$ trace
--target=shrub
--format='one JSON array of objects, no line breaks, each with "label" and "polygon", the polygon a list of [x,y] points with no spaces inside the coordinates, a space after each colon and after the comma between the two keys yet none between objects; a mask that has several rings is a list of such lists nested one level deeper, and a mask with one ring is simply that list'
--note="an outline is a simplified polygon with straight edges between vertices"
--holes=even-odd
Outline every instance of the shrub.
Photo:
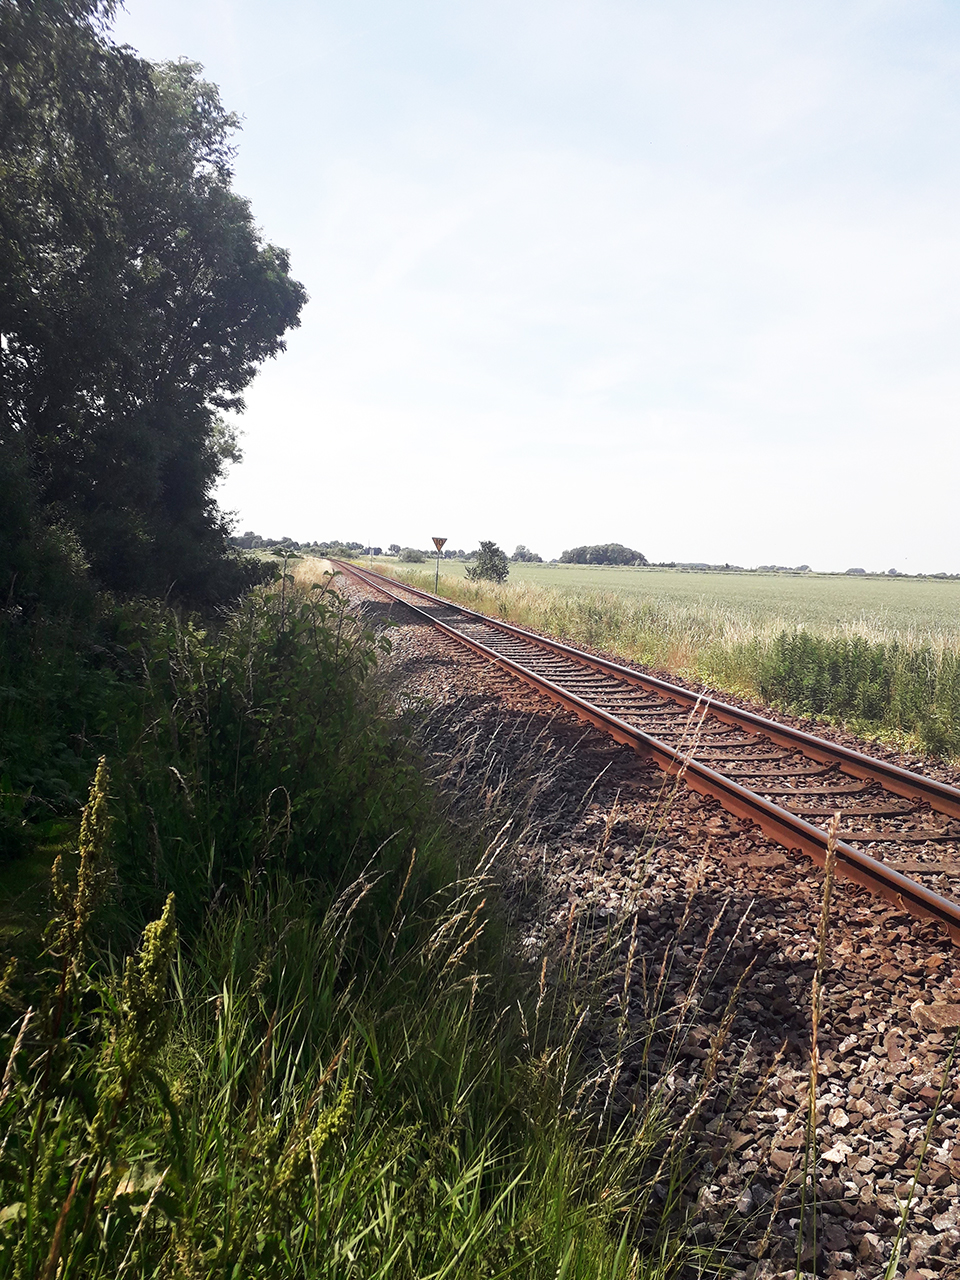
[{"label": "shrub", "polygon": [[474,563],[466,571],[466,577],[473,581],[485,580],[500,583],[505,581],[509,573],[509,567],[505,553],[493,541],[482,541]]},{"label": "shrub", "polygon": [[[157,911],[167,891],[176,890],[181,928],[195,928],[210,897],[229,897],[250,874],[283,873],[310,878],[334,894],[356,866],[374,857],[381,880],[371,898],[390,891],[391,876],[405,861],[421,798],[413,772],[386,720],[369,701],[366,679],[388,643],[352,622],[345,600],[328,586],[307,592],[293,589],[286,579],[246,599],[212,634],[195,622],[158,609],[143,614],[145,685],[143,712],[122,731],[128,746],[117,786],[116,854],[129,908],[140,918]],[[157,814],[163,814],[165,838],[156,836]]]}]

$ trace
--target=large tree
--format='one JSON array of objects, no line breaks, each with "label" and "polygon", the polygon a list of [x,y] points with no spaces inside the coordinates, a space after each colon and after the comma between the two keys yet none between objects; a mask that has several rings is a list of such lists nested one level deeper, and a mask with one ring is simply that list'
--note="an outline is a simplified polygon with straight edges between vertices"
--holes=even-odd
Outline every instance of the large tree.
[{"label": "large tree", "polygon": [[0,540],[16,573],[17,540],[35,545],[44,529],[77,547],[99,581],[115,589],[209,595],[230,587],[228,533],[211,494],[236,445],[225,414],[243,409],[242,393],[263,361],[283,349],[283,333],[297,324],[305,293],[290,276],[286,252],[262,241],[246,201],[231,189],[232,136],[237,124],[192,62],[153,66],[111,44],[105,30],[109,5],[58,0],[0,0],[0,396],[0,464],[6,463],[11,514]]}]

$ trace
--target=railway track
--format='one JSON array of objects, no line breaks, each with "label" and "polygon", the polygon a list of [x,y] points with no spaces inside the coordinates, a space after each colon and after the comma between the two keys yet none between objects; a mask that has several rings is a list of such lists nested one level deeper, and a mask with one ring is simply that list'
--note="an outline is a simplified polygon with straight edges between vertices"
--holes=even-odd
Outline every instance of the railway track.
[{"label": "railway track", "polygon": [[952,899],[953,885],[960,866],[960,790],[612,662],[473,611],[355,565],[335,561],[338,570],[411,609],[447,635],[500,666],[700,792],[717,800],[729,813],[758,825],[768,837],[823,864],[828,845],[827,822],[834,813],[841,814],[836,853],[837,872],[913,915],[940,922],[954,943],[960,946],[960,903]]}]

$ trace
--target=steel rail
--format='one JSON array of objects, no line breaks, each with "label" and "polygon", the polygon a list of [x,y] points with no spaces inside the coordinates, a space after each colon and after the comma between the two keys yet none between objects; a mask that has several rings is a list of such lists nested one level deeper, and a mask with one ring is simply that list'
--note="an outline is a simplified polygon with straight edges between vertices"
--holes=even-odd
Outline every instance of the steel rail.
[{"label": "steel rail", "polygon": [[[758,825],[764,834],[787,849],[800,851],[822,866],[827,859],[828,833],[713,769],[690,754],[647,733],[440,620],[395,592],[394,588],[454,610],[478,622],[516,636],[592,668],[639,685],[649,685],[690,706],[692,710],[712,714],[732,725],[749,725],[752,731],[799,750],[827,763],[838,760],[843,770],[860,778],[882,781],[887,790],[895,790],[886,779],[888,772],[902,788],[905,779],[927,786],[895,792],[932,803],[932,794],[951,806],[940,811],[960,814],[960,794],[958,790],[828,742],[686,690],[495,619],[355,565],[334,561],[337,568],[415,612],[433,627],[546,694],[581,718],[655,763],[664,773],[675,776],[699,793],[716,799],[726,811]],[[839,839],[835,847],[837,872],[909,914],[941,923],[956,946],[960,946],[960,904],[937,894]],[[868,771],[876,764],[878,773]]]}]

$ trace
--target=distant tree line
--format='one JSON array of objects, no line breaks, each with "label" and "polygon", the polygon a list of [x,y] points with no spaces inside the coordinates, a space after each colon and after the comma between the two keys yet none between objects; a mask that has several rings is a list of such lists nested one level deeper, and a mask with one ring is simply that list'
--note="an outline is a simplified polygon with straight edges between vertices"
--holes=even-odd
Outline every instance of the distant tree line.
[{"label": "distant tree line", "polygon": [[647,565],[648,561],[642,553],[618,543],[610,543],[576,547],[563,552],[560,558],[560,563],[579,564],[613,565]]},{"label": "distant tree line", "polygon": [[5,598],[25,600],[59,575],[80,575],[116,591],[207,598],[234,592],[251,577],[250,562],[229,549],[227,524],[212,495],[227,463],[240,455],[227,414],[243,408],[242,394],[263,361],[284,349],[283,333],[296,325],[306,294],[289,273],[287,252],[263,241],[248,202],[232,190],[233,135],[239,124],[193,62],[152,64],[110,41],[105,25],[116,6],[109,0],[3,0],[0,4],[0,568]]},{"label": "distant tree line", "polygon": [[[435,548],[423,549],[408,547],[398,548],[395,552],[390,548],[390,553],[395,554],[400,561],[406,563],[423,563],[429,560],[435,560],[438,554]],[[470,558],[463,550],[445,550],[439,553],[440,559],[446,560],[463,559]]]},{"label": "distant tree line", "polygon": [[314,541],[298,541],[286,536],[279,538],[265,537],[254,532],[248,531],[241,535],[235,535],[230,538],[231,544],[239,549],[268,550],[288,548],[292,551],[305,552],[316,556],[331,557],[343,559],[356,558],[363,555],[383,555],[383,549],[378,546],[370,546],[354,541],[345,542],[340,540]]},{"label": "distant tree line", "polygon": [[845,575],[881,577],[908,577],[942,579],[955,579],[960,578],[960,574],[949,574],[942,572],[927,574],[920,573],[911,575],[893,568],[886,571],[874,570],[868,571],[861,567],[854,567],[845,571]]},{"label": "distant tree line", "polygon": [[523,544],[518,544],[513,554],[510,558],[512,561],[522,563],[542,563],[542,557],[538,554],[532,551]]},{"label": "distant tree line", "polygon": [[[429,559],[436,559],[437,552],[435,547],[425,549],[408,547],[402,547],[396,543],[388,545],[387,554],[398,557],[401,561],[412,563],[421,563]],[[439,553],[442,560],[467,559],[477,553],[467,553],[461,549],[446,548]],[[416,557],[420,557],[419,561]]]}]

